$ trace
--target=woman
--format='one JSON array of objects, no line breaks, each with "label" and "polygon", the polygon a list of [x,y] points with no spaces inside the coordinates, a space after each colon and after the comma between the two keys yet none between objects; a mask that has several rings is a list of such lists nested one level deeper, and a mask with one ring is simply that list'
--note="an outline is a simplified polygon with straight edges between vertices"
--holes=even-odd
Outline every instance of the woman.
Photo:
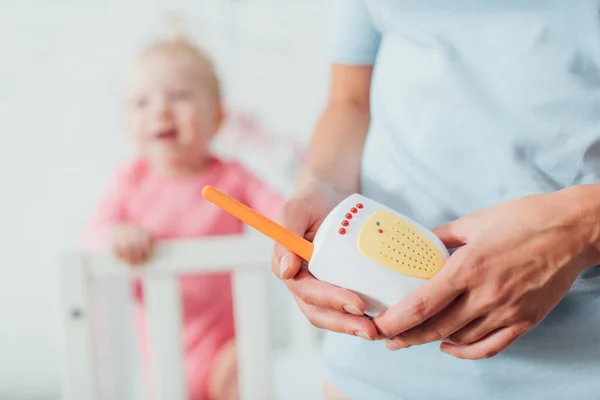
[{"label": "woman", "polygon": [[294,294],[302,311],[315,326],[331,331],[324,345],[329,375],[327,398],[383,399],[591,399],[600,396],[600,265],[600,32],[598,1],[530,0],[336,0],[330,99],[314,131],[310,159],[296,192],[284,208],[280,221],[289,228],[311,240],[325,215],[348,194],[359,191],[434,229],[449,248],[457,248],[444,268],[420,290],[371,321],[362,315],[365,306],[357,295],[314,279],[295,256],[278,246],[275,251],[273,269]]}]

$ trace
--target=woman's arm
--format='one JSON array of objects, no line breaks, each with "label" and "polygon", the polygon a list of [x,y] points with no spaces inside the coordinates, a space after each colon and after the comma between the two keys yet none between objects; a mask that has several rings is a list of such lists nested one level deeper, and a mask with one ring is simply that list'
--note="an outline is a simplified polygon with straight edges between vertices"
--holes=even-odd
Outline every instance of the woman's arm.
[{"label": "woman's arm", "polygon": [[312,176],[332,182],[339,186],[353,191],[357,189],[359,181],[360,163],[364,143],[370,121],[370,92],[373,67],[379,48],[381,36],[373,23],[365,0],[333,0],[332,9],[330,48],[332,62],[328,100],[327,105],[318,122],[315,126],[308,164],[301,182]]},{"label": "woman's arm", "polygon": [[[281,223],[295,233],[311,240],[327,214],[345,197],[359,189],[360,169],[363,148],[370,121],[370,99],[371,77],[380,39],[379,35],[372,22],[365,0],[334,0],[332,25],[333,35],[331,79],[327,105],[315,127],[308,161],[299,182],[296,192],[285,204],[279,218]],[[363,316],[364,304],[360,297],[354,293],[315,279],[302,264],[302,260],[281,246],[276,246],[273,256],[272,268],[275,275],[282,278],[294,296],[300,308],[312,324],[323,329],[355,335],[373,341],[378,335],[373,322]]]},{"label": "woman's arm", "polygon": [[594,183],[596,184],[580,185],[562,190],[563,194],[572,198],[572,207],[578,212],[580,224],[581,239],[589,250],[592,256],[590,264],[584,266],[585,269],[600,265],[600,183]]},{"label": "woman's arm", "polygon": [[[317,124],[311,145],[309,159],[296,192],[285,204],[280,215],[280,222],[295,233],[311,240],[327,214],[342,200],[350,194],[358,190],[361,156],[370,121],[369,104],[369,92],[372,67],[334,65],[332,69],[332,79],[329,103]],[[315,279],[302,264],[302,259],[277,244],[273,257],[273,272],[282,279],[293,294],[300,308],[314,326],[324,329],[358,336],[373,341],[377,336],[376,328],[370,320],[363,316],[364,304],[361,298],[354,293]]]},{"label": "woman's arm", "polygon": [[358,188],[362,152],[370,121],[370,109],[369,102],[372,66],[358,66],[334,64],[331,70],[331,83],[328,103],[318,122],[315,127],[313,138],[311,143],[308,162],[301,179],[301,184],[310,179],[318,179],[330,182],[342,190],[353,191]]}]

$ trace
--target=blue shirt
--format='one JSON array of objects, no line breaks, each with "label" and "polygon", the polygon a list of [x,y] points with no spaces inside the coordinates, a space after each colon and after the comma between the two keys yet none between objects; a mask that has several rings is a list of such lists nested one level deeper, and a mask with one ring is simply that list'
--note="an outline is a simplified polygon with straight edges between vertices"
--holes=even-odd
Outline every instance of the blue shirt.
[{"label": "blue shirt", "polygon": [[[524,195],[549,192],[575,185],[600,181],[600,6],[597,0],[336,0],[333,17],[332,62],[375,66],[370,96],[372,120],[362,161],[361,192],[432,228],[471,212]],[[331,380],[342,392],[357,400],[416,399],[496,399],[500,400],[555,399],[600,399],[600,267],[594,267],[582,273],[562,302],[541,323],[504,352],[491,359],[472,361],[460,360],[440,352],[438,342],[390,353],[382,342],[369,342],[348,335],[328,333],[323,347]]]}]

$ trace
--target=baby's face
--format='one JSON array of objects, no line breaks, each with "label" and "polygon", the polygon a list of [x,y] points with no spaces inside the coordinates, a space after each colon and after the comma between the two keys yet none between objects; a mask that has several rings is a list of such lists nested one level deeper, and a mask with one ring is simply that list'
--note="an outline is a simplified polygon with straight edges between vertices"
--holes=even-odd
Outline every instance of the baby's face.
[{"label": "baby's face", "polygon": [[213,92],[208,84],[206,72],[196,59],[184,54],[167,54],[163,52],[144,55],[134,67],[127,86],[127,104],[126,120],[127,128],[143,157],[156,167],[169,170],[178,168],[189,170],[202,165],[209,155],[209,144],[221,121],[221,110]]}]

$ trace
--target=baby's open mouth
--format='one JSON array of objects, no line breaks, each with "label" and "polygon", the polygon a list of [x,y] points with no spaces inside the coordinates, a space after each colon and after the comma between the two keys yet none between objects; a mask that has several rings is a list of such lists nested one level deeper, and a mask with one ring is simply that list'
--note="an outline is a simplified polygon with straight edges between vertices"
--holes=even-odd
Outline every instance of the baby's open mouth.
[{"label": "baby's open mouth", "polygon": [[160,130],[155,134],[155,138],[159,140],[173,140],[177,139],[178,135],[178,133],[177,129],[173,128],[169,128],[169,129]]}]

